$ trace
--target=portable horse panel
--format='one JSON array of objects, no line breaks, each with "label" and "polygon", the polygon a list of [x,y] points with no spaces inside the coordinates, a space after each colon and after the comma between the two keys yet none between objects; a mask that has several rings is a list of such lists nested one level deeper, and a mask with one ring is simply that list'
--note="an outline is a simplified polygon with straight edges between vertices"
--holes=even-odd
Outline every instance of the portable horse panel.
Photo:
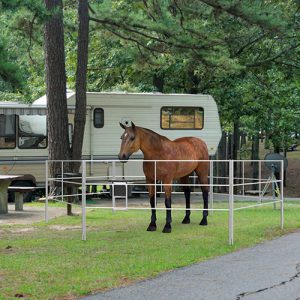
[{"label": "portable horse panel", "polygon": [[[184,202],[187,198],[184,192],[174,199],[172,207],[165,207],[160,205],[156,200],[152,203],[155,205],[150,207],[147,200],[145,205],[145,198],[138,201],[135,199],[128,199],[128,190],[133,183],[129,181],[121,181],[114,177],[121,163],[117,160],[95,161],[88,161],[84,160],[82,163],[82,174],[72,183],[82,185],[81,194],[81,203],[76,203],[82,208],[82,240],[86,240],[86,208],[99,209],[110,209],[114,211],[122,209],[131,210],[143,210],[147,209],[152,212],[154,210],[193,211],[197,211],[201,210],[210,212],[211,216],[214,211],[224,212],[228,212],[228,243],[233,246],[234,238],[234,216],[236,211],[273,205],[275,210],[277,202],[280,206],[280,228],[283,229],[284,223],[284,187],[283,182],[284,166],[283,161],[271,161],[278,163],[280,174],[279,179],[274,176],[254,178],[245,178],[245,173],[235,178],[235,165],[248,163],[250,164],[257,163],[261,166],[264,161],[256,160],[209,160],[212,170],[214,169],[214,165],[226,163],[228,166],[225,176],[221,178],[226,180],[220,184],[218,181],[219,177],[215,177],[212,171],[209,179],[210,193],[210,206],[206,208],[201,208],[198,203],[199,197],[199,191],[193,192],[196,201],[190,203],[190,207],[184,206]],[[86,188],[90,183],[90,178],[86,173],[87,166],[92,163],[99,164],[108,164],[111,171],[105,183],[113,185],[113,195],[111,204],[105,199],[98,198],[96,205],[87,205],[86,200]],[[259,190],[259,196],[248,196],[246,198],[238,192],[234,193],[235,189],[242,188],[243,191],[248,185],[254,185],[264,186],[263,190]],[[46,195],[46,201],[45,220],[48,221],[48,198],[55,201],[66,202],[69,197],[79,196],[75,194],[54,195],[56,194]],[[213,190],[219,187],[226,187],[225,194],[219,194],[220,205],[214,207],[214,197],[218,195]],[[48,165],[52,161],[46,161],[46,177],[47,183],[56,180],[50,177]],[[150,160],[151,163],[157,165],[161,162],[167,163],[175,160]],[[182,184],[174,181],[171,185],[173,188],[186,186],[186,184]],[[271,197],[266,196],[266,188],[272,187],[273,192]],[[146,160],[129,160],[128,164],[135,163],[142,163]],[[278,194],[274,193],[274,184],[280,186]],[[100,196],[103,192],[96,192],[88,195]],[[118,206],[115,200],[119,198],[124,200]],[[70,183],[70,179],[66,177],[66,181],[62,180],[62,184]],[[208,162],[207,160],[192,160],[199,163]],[[148,185],[158,186],[156,182]],[[186,160],[182,161],[178,160],[179,163],[186,163]],[[196,183],[200,188],[204,184]],[[181,226],[176,222],[175,227]],[[92,179],[97,180],[96,176]],[[102,178],[97,179],[102,181]]]}]

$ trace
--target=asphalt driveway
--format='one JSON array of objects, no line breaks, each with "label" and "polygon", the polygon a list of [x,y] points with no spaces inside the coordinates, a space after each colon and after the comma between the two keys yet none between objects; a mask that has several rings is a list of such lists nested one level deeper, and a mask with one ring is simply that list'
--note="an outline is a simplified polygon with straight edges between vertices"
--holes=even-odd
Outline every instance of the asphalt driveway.
[{"label": "asphalt driveway", "polygon": [[207,300],[212,299],[225,300],[242,299],[251,300],[255,299],[264,300],[300,300],[300,231],[296,232],[262,244],[201,263],[180,269],[165,273],[153,279],[143,281],[127,287],[120,288],[83,298],[86,300],[107,299],[111,300],[118,299],[142,300],[189,299],[203,299]]}]

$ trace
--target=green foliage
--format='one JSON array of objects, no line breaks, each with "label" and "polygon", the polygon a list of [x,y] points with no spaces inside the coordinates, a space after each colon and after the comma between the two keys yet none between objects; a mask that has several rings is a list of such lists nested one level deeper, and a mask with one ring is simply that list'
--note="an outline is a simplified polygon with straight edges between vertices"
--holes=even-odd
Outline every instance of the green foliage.
[{"label": "green foliage", "polygon": [[[114,91],[119,90],[149,92],[158,90],[155,79],[159,81],[165,93],[210,93],[217,100],[223,127],[230,130],[234,120],[239,119],[243,130],[249,135],[262,131],[268,135],[274,145],[287,146],[290,141],[290,132],[299,132],[299,34],[297,29],[299,25],[298,3],[294,1],[241,1],[217,0],[195,1],[150,1],[90,0],[91,10],[89,59],[88,72],[88,91]],[[13,91],[12,80],[17,80],[22,88],[23,98],[33,101],[45,92],[43,47],[43,20],[48,17],[40,1],[24,1],[1,1],[3,10],[0,15],[0,24],[3,29],[2,36],[5,43],[2,53],[8,58],[3,65],[8,66],[10,79],[0,80],[1,91]],[[69,88],[74,89],[75,85],[77,34],[77,8],[75,2],[65,1],[64,17],[67,83]]]},{"label": "green foliage", "polygon": [[[16,94],[15,100],[20,98],[18,94],[21,93],[24,95],[20,97],[26,101],[34,100],[39,96],[44,93],[44,89],[41,90],[43,79],[43,71],[42,32],[41,24],[44,17],[44,9],[41,1],[1,1],[2,9],[0,13],[0,25],[2,30],[0,35],[2,42],[0,49],[0,63],[2,82],[0,91],[10,92],[14,91]],[[12,96],[6,93],[4,99],[10,99]]]},{"label": "green foliage", "polygon": [[3,39],[0,43],[0,85],[1,91],[12,91],[17,89],[18,88],[22,88],[23,83],[22,76],[19,69],[15,63],[13,63],[12,59],[10,59],[7,52],[6,53],[6,49]]},{"label": "green foliage", "polygon": [[291,143],[291,133],[296,132],[299,120],[300,102],[300,96],[296,88],[295,79],[275,69],[271,69],[266,72],[249,76],[243,93],[246,99],[255,99],[255,101],[251,107],[254,111],[244,115],[242,118],[242,123],[247,131],[251,134],[253,134],[255,130],[262,130],[270,138],[275,148],[287,148]]},{"label": "green foliage", "polygon": [[223,124],[230,130],[234,121],[239,120],[241,125],[241,129],[250,136],[256,135],[259,131],[266,135],[268,139],[272,142],[273,146],[286,149],[291,143],[291,133],[298,131],[300,104],[300,97],[296,77],[286,74],[277,68],[273,68],[260,71],[256,70],[244,72],[238,76],[233,76],[220,80],[215,88],[210,91],[214,94],[218,100]]},{"label": "green foliage", "polygon": [[231,1],[181,1],[175,2],[163,1],[159,2],[135,1],[135,5],[114,0],[105,0],[93,8],[95,12],[91,20],[95,21],[104,29],[119,37],[135,43],[145,51],[164,53],[172,52],[183,54],[187,57],[195,57],[199,63],[207,66],[221,68],[226,70],[235,69],[240,65],[251,65],[260,63],[273,56],[273,50],[264,57],[260,55],[258,59],[256,50],[252,58],[242,54],[249,52],[247,50],[259,43],[269,39],[274,43],[274,55],[278,55],[286,47],[290,46],[291,39],[297,43],[297,35],[295,17],[297,6],[292,2],[287,5],[282,1],[270,1],[266,2],[258,1],[246,1],[235,3]]}]

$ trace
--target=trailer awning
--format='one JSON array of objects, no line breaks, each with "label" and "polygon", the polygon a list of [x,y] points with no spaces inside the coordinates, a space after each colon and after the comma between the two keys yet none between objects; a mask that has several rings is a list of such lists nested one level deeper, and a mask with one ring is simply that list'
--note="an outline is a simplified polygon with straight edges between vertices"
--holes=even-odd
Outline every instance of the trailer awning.
[{"label": "trailer awning", "polygon": [[0,107],[0,114],[9,115],[45,115],[47,114],[47,110],[46,108],[42,108],[24,107]]},{"label": "trailer awning", "polygon": [[[1,107],[0,105],[0,114],[9,115],[47,115],[47,108],[39,108],[31,106],[25,108],[17,107]],[[71,107],[68,107],[68,113],[70,114],[74,114],[75,112],[75,108]],[[89,107],[86,108],[89,109]]]},{"label": "trailer awning", "polygon": [[44,105],[35,105],[37,106],[17,102],[9,101],[0,101],[0,114],[9,115],[46,115],[47,113],[47,107]]}]

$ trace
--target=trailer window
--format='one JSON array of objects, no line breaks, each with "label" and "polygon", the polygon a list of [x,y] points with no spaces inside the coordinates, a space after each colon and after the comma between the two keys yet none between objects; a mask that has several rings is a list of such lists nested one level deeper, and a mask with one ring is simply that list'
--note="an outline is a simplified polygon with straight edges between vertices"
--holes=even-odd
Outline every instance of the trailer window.
[{"label": "trailer window", "polygon": [[18,138],[18,147],[22,149],[39,149],[47,147],[47,133],[46,120],[46,116],[34,115],[19,115]]},{"label": "trailer window", "polygon": [[94,111],[94,119],[93,117],[94,127],[97,128],[103,128],[104,126],[104,110],[101,108],[95,108]]},{"label": "trailer window", "polygon": [[175,130],[194,129],[199,130],[203,129],[204,123],[204,111],[202,107],[161,107],[161,128],[164,129],[177,129]]},{"label": "trailer window", "polygon": [[16,128],[15,115],[7,115],[1,114],[0,117],[0,149],[12,149],[16,147]]}]

